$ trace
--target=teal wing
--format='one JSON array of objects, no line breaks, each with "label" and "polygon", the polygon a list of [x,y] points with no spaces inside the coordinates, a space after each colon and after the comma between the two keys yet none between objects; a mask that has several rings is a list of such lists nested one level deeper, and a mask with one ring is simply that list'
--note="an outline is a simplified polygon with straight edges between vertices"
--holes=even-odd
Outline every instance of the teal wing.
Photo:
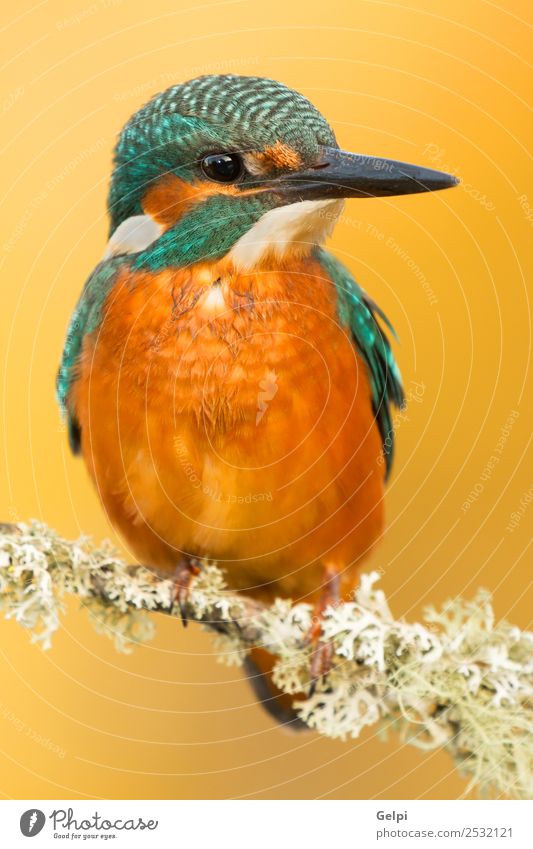
[{"label": "teal wing", "polygon": [[342,323],[350,328],[354,342],[368,368],[372,395],[373,407],[382,440],[387,476],[391,469],[394,451],[394,433],[392,417],[392,406],[402,407],[404,403],[404,396],[401,377],[391,349],[389,341],[380,323],[380,319],[395,337],[394,330],[384,314],[355,281],[350,273],[333,255],[322,249],[318,249],[317,256],[323,267],[334,283],[337,291],[339,317]]},{"label": "teal wing", "polygon": [[69,406],[69,395],[71,387],[77,376],[77,366],[85,335],[92,332],[100,322],[102,309],[106,296],[112,289],[118,268],[123,261],[123,257],[99,263],[87,281],[69,324],[64,345],[63,353],[56,381],[56,397],[62,413],[67,422],[70,446],[74,454],[80,453],[81,434],[78,422]]}]

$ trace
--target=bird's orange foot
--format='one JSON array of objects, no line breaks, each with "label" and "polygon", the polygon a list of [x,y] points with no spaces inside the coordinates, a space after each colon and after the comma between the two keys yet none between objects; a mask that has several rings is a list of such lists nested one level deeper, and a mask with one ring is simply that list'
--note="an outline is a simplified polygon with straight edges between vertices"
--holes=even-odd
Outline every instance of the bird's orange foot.
[{"label": "bird's orange foot", "polygon": [[195,559],[182,558],[177,565],[175,571],[173,580],[175,592],[173,603],[177,603],[180,611],[182,623],[185,628],[188,624],[187,607],[188,596],[190,587],[190,582],[192,578],[200,573],[201,569],[199,562]]},{"label": "bird's orange foot", "polygon": [[322,623],[324,611],[328,606],[339,602],[339,576],[335,569],[328,567],[325,574],[326,579],[319,599],[315,606],[312,624],[307,637],[307,641],[312,647],[311,660],[309,672],[311,681],[309,695],[313,694],[320,679],[325,680],[331,670],[334,654],[334,648],[333,641],[322,639]]},{"label": "bird's orange foot", "polygon": [[314,641],[311,657],[311,661],[309,671],[311,681],[309,691],[310,697],[315,692],[317,684],[319,680],[326,680],[331,669],[334,653],[334,646],[331,640],[326,641],[319,638]]}]

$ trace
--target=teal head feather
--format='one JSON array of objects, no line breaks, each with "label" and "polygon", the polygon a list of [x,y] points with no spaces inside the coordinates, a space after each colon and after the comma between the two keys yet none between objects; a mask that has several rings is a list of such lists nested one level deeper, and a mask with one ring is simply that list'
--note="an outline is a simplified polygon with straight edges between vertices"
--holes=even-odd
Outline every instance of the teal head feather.
[{"label": "teal head feather", "polygon": [[[217,75],[200,77],[172,87],[153,98],[128,121],[120,135],[115,151],[113,172],[108,200],[111,234],[127,217],[142,214],[142,200],[150,185],[165,175],[174,174],[189,183],[202,178],[201,163],[204,156],[216,152],[259,152],[277,142],[285,143],[299,155],[302,163],[311,163],[318,157],[321,146],[336,147],[335,137],[326,120],[304,96],[273,80],[233,75]],[[222,194],[211,197],[181,223],[179,239],[170,234],[159,248],[168,249],[171,239],[192,250],[194,239],[203,236],[201,248],[205,255],[214,255],[213,241],[220,242],[219,251],[224,252],[265,212],[278,202],[272,194],[264,192],[252,197],[228,198]],[[205,230],[220,229],[220,221],[225,221],[226,239],[220,239]],[[245,175],[238,184],[244,191],[253,180],[253,175]],[[160,251],[160,261],[169,261],[168,250]],[[151,262],[157,264],[157,256],[150,255]]]},{"label": "teal head feather", "polygon": [[[138,267],[145,265],[153,269],[221,256],[269,210],[303,200],[326,200],[348,197],[365,197],[426,191],[454,184],[456,179],[432,170],[393,161],[339,151],[333,131],[326,120],[304,96],[273,80],[233,75],[212,75],[197,78],[170,88],[152,99],[127,121],[117,143],[108,202],[112,234],[125,219],[143,214],[143,200],[150,188],[165,176],[171,175],[187,183],[202,184],[206,179],[206,161],[211,156],[223,156],[239,163],[233,193],[208,191],[149,251],[140,254],[135,261]],[[289,152],[289,157],[281,161],[268,156],[257,170],[258,157],[277,145]]]}]

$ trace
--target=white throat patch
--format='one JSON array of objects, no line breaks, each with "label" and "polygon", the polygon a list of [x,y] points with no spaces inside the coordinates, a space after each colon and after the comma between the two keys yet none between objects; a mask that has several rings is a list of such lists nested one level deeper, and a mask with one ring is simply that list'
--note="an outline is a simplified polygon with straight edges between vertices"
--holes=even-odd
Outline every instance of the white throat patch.
[{"label": "white throat patch", "polygon": [[[229,253],[229,257],[238,269],[244,271],[253,269],[267,252],[281,258],[287,253],[294,252],[304,254],[309,252],[313,246],[322,242],[331,233],[344,206],[344,200],[301,201],[268,211],[237,241]],[[104,260],[120,254],[128,254],[140,252],[158,239],[165,229],[149,215],[145,214],[128,218],[119,225],[110,238],[103,256]]]},{"label": "white throat patch", "polygon": [[244,271],[253,269],[267,252],[280,258],[292,251],[304,254],[309,252],[313,246],[322,242],[332,231],[344,205],[344,200],[302,201],[268,211],[237,241],[229,253],[229,257],[238,269]]},{"label": "white throat patch", "polygon": [[102,259],[106,260],[116,255],[136,253],[146,249],[151,244],[159,238],[163,231],[163,227],[156,222],[150,215],[137,215],[124,220],[113,233],[108,242]]}]

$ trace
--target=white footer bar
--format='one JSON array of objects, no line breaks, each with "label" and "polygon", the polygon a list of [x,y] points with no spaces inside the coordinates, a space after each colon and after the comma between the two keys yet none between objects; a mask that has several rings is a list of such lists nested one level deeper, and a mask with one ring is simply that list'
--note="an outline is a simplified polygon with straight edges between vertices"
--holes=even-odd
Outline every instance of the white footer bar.
[{"label": "white footer bar", "polygon": [[533,803],[509,801],[305,801],[283,800],[257,801],[173,801],[165,800],[45,801],[0,801],[0,845],[7,847],[36,847],[86,845],[126,847],[185,847],[193,849],[287,849],[292,846],[308,849],[365,849],[370,846],[421,849],[453,847],[512,847],[516,849],[531,849],[533,845]]}]

